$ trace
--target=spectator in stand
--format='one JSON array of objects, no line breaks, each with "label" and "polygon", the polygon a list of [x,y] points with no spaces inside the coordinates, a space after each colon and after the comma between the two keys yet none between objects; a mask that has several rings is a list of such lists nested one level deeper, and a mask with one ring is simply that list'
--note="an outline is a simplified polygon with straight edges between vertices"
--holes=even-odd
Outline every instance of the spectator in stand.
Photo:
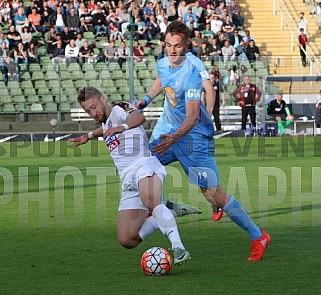
[{"label": "spectator in stand", "polygon": [[118,53],[116,45],[115,47],[115,42],[116,41],[112,40],[104,52],[105,60],[106,63],[114,62],[118,61]]},{"label": "spectator in stand", "polygon": [[0,43],[5,42],[6,43],[6,47],[9,48],[9,41],[6,35],[2,32],[0,32]]},{"label": "spectator in stand", "polygon": [[72,9],[70,9],[70,15],[67,15],[67,23],[68,29],[72,32],[79,32],[79,30],[80,22],[79,17],[74,8]]},{"label": "spectator in stand", "polygon": [[160,2],[157,2],[154,8],[154,12],[156,20],[157,18],[157,16],[160,15],[162,10],[163,10],[160,4]]},{"label": "spectator in stand", "polygon": [[63,30],[64,31],[60,33],[61,38],[62,42],[62,47],[65,48],[66,48],[66,47],[70,42],[70,40],[75,38],[74,34],[72,33],[74,32],[69,31],[68,26],[64,26]]},{"label": "spectator in stand", "polygon": [[95,0],[90,0],[90,1],[87,6],[88,11],[91,12],[94,10],[95,6]]},{"label": "spectator in stand", "polygon": [[210,43],[209,47],[211,59],[211,64],[214,65],[214,63],[220,59],[221,52],[222,54],[221,48],[218,44],[218,39],[214,37],[209,39],[209,43]]},{"label": "spectator in stand", "polygon": [[28,15],[28,20],[30,24],[30,28],[31,32],[38,32],[42,33],[43,31],[43,27],[41,25],[41,16],[39,12],[38,12],[36,7],[35,7],[33,8],[32,9],[32,13]]},{"label": "spectator in stand", "polygon": [[250,34],[250,31],[248,30],[245,31],[245,37],[244,35],[243,40],[245,44],[245,46],[248,46],[250,40],[256,41],[255,40]]},{"label": "spectator in stand", "polygon": [[186,13],[188,12],[188,8],[186,4],[186,2],[187,1],[183,0],[179,3],[178,10],[178,16],[183,17],[185,14]]},{"label": "spectator in stand", "polygon": [[250,40],[245,52],[248,59],[251,65],[259,58],[260,54],[259,48],[255,45],[255,41],[254,40]]},{"label": "spectator in stand", "polygon": [[83,46],[79,49],[79,59],[80,63],[86,63],[84,62],[93,63],[94,61],[93,56],[94,58],[94,53],[92,47],[89,46],[88,41],[84,41],[84,42]]},{"label": "spectator in stand", "polygon": [[143,39],[146,40],[147,38],[146,30],[147,30],[145,22],[144,23],[139,15],[136,18],[135,23],[137,23],[138,27],[138,31],[134,33],[134,36],[135,40],[139,40]]},{"label": "spectator in stand", "polygon": [[58,42],[56,46],[53,51],[53,56],[51,60],[52,64],[55,65],[59,63],[64,63],[65,65],[66,61],[65,50],[62,46],[62,42]]},{"label": "spectator in stand", "polygon": [[127,11],[125,7],[124,6],[121,10],[121,11],[117,16],[119,20],[119,22],[121,29],[122,34],[125,39],[127,38],[127,27],[130,22],[130,15]]},{"label": "spectator in stand", "polygon": [[79,48],[75,43],[75,40],[73,39],[71,39],[69,45],[68,43],[65,49],[65,51],[66,63],[69,64],[73,62],[78,62]]},{"label": "spectator in stand", "polygon": [[225,20],[222,20],[223,16],[223,12],[225,8],[225,3],[224,1],[220,1],[218,6],[215,8],[215,12],[218,16],[219,14],[219,18],[223,21],[222,22]]},{"label": "spectator in stand", "polygon": [[118,23],[110,19],[109,28],[108,26],[109,32],[110,43],[113,40],[117,39],[121,41],[123,40],[123,38],[122,34],[119,29]]},{"label": "spectator in stand", "polygon": [[15,26],[10,24],[9,31],[7,34],[7,38],[9,42],[9,49],[13,49],[17,47],[19,42],[21,42],[21,37],[19,33],[15,30]]},{"label": "spectator in stand", "polygon": [[192,8],[193,7],[188,7],[188,11],[184,14],[182,20],[183,18],[183,22],[185,22],[185,23],[190,20],[190,17],[192,17],[194,22],[198,22],[196,21],[198,20],[196,15],[194,13],[193,15]]},{"label": "spectator in stand", "polygon": [[244,23],[244,18],[245,17],[241,16],[241,9],[239,5],[238,4],[237,5],[235,0],[231,0],[230,6],[229,4],[227,7],[227,13],[232,16],[232,20],[234,24],[237,28],[242,27],[243,27]]},{"label": "spectator in stand", "polygon": [[203,40],[202,45],[199,51],[198,51],[197,55],[203,62],[206,61],[210,61],[211,59],[210,54],[211,52],[210,47],[207,42],[208,41],[204,41]]},{"label": "spectator in stand", "polygon": [[[229,16],[230,18],[231,23],[233,23],[231,15],[230,16],[227,12],[227,9],[225,8],[224,7],[223,12],[220,16],[220,20],[224,23],[225,22],[227,17]],[[233,25],[234,27],[234,24]]]},{"label": "spectator in stand", "polygon": [[230,39],[233,35],[234,30],[234,26],[230,19],[230,17],[231,16],[227,15],[225,21],[222,26],[222,29],[225,34],[225,37]]},{"label": "spectator in stand", "polygon": [[3,79],[6,86],[8,85],[8,81],[10,80],[19,81],[19,70],[18,66],[14,60],[9,56],[7,56],[4,61],[4,65],[1,70],[2,70]]},{"label": "spectator in stand", "polygon": [[19,8],[17,13],[14,18],[16,30],[21,34],[24,27],[28,27],[29,26],[29,22],[27,17],[24,13],[24,9],[23,8]]},{"label": "spectator in stand", "polygon": [[170,23],[167,17],[164,17],[163,23],[162,21],[159,26],[160,26],[160,31],[161,37],[164,37],[165,32],[167,28]]},{"label": "spectator in stand", "polygon": [[193,7],[192,5],[192,9],[193,15],[194,13],[197,17],[199,21],[200,20],[202,16],[203,10],[204,9],[200,6],[200,2],[198,0],[194,2],[196,3],[195,4]]},{"label": "spectator in stand", "polygon": [[17,46],[14,50],[14,58],[16,63],[19,64],[23,63],[24,64],[28,64],[27,52],[25,50],[22,42],[19,42]]},{"label": "spectator in stand", "polygon": [[6,57],[11,57],[11,53],[7,47],[5,42],[3,41],[1,42],[0,53],[0,67],[1,71],[3,66],[4,66],[4,61]]},{"label": "spectator in stand", "polygon": [[167,8],[166,13],[168,18],[171,22],[177,19],[177,11],[175,5],[175,1],[171,1],[170,6]]},{"label": "spectator in stand", "polygon": [[106,19],[106,15],[103,13],[102,8],[101,6],[98,6],[98,12],[93,15],[92,19],[93,25],[95,29],[96,34],[102,31],[106,34],[108,33],[108,24]]},{"label": "spectator in stand", "polygon": [[153,1],[148,1],[148,3],[144,9],[143,11],[145,19],[147,20],[151,14],[154,14],[154,5]]},{"label": "spectator in stand", "polygon": [[78,11],[79,18],[87,12],[88,14],[88,10],[85,5],[84,2],[82,2],[79,4]]},{"label": "spectator in stand", "polygon": [[214,14],[214,16],[213,14],[210,21],[211,31],[213,31],[216,36],[221,32],[223,23],[219,18],[218,16]]},{"label": "spectator in stand", "polygon": [[188,28],[190,28],[191,32],[193,29],[198,29],[198,23],[194,21],[194,20],[193,16],[189,16],[189,18],[187,22],[185,23]]},{"label": "spectator in stand", "polygon": [[195,35],[191,40],[193,48],[194,53],[197,55],[202,46],[203,41],[204,41],[201,36],[200,31],[197,29],[194,30]]},{"label": "spectator in stand", "polygon": [[201,34],[202,38],[208,40],[211,36],[215,36],[214,32],[211,29],[210,23],[206,23],[205,28],[202,32],[201,30]]},{"label": "spectator in stand", "polygon": [[77,33],[76,37],[75,44],[78,48],[81,48],[86,40],[85,38],[84,40],[82,33]]},{"label": "spectator in stand", "polygon": [[43,22],[43,26],[45,27],[44,31],[48,31],[52,25],[52,18],[53,12],[52,8],[48,6],[48,2],[44,0],[42,10],[41,9],[41,14]]},{"label": "spectator in stand", "polygon": [[236,48],[240,45],[242,40],[243,40],[243,38],[239,33],[237,29],[234,29],[232,34],[229,39],[230,40],[230,44]]},{"label": "spectator in stand", "polygon": [[319,92],[319,95],[317,95],[316,108],[315,117],[316,131],[316,135],[321,135],[321,89]]},{"label": "spectator in stand", "polygon": [[53,21],[55,28],[56,33],[64,32],[63,31],[63,30],[65,26],[65,18],[62,11],[62,7],[58,6],[57,9],[56,13],[53,14]]},{"label": "spectator in stand", "polygon": [[246,55],[246,49],[244,41],[242,40],[238,46],[236,47],[234,46],[236,50],[236,56],[238,57],[238,61],[247,61],[248,59]]},{"label": "spectator in stand", "polygon": [[10,2],[9,2],[6,0],[2,0],[0,3],[0,24],[2,25],[7,24],[11,24],[12,20],[11,22],[10,13],[11,13]]},{"label": "spectator in stand", "polygon": [[51,27],[48,32],[46,32],[44,36],[45,38],[45,44],[47,51],[48,54],[52,54],[55,46],[54,42],[56,42],[56,35],[54,27]]},{"label": "spectator in stand", "polygon": [[81,26],[83,27],[83,32],[80,28],[80,32],[84,33],[85,32],[89,31],[90,32],[94,32],[94,29],[92,20],[92,16],[86,7],[84,10],[84,12],[80,17]]},{"label": "spectator in stand", "polygon": [[230,43],[230,42],[227,38],[224,43],[224,47],[222,47],[222,52],[224,65],[226,66],[227,62],[228,61],[235,60],[236,50]]},{"label": "spectator in stand", "polygon": [[24,46],[24,48],[28,48],[29,45],[32,40],[32,36],[31,32],[30,32],[28,27],[23,27],[23,32],[21,34],[21,40]]},{"label": "spectator in stand", "polygon": [[124,63],[126,62],[128,57],[129,57],[130,53],[130,51],[129,47],[127,47],[125,41],[121,42],[120,46],[117,51],[118,51],[118,55],[119,57],[118,62],[120,66],[121,69]]},{"label": "spectator in stand", "polygon": [[39,63],[40,60],[39,55],[36,44],[33,42],[32,41],[27,49],[27,52],[28,64],[33,63]]},{"label": "spectator in stand", "polygon": [[147,62],[147,58],[146,60],[144,50],[142,46],[140,46],[139,41],[135,40],[134,42],[133,53],[134,62],[135,64],[139,62],[147,63],[145,62]]},{"label": "spectator in stand", "polygon": [[300,33],[298,37],[298,42],[300,49],[300,53],[302,65],[305,67],[307,66],[306,55],[306,45],[308,40],[304,30],[302,27],[300,30]]},{"label": "spectator in stand", "polygon": [[[250,117],[252,127],[256,127],[256,118],[255,107],[257,102],[259,102],[262,95],[261,91],[259,89],[255,84],[251,84],[249,75],[245,75],[243,79],[244,80],[244,84],[239,85],[235,91],[233,92],[233,96],[236,102],[237,100],[242,109],[242,130],[246,131],[246,125],[248,114]],[[244,135],[249,135],[249,132]]]},{"label": "spectator in stand", "polygon": [[115,11],[116,15],[119,16],[122,12],[125,7],[126,10],[126,8],[123,3],[123,1],[119,1],[117,7]]},{"label": "spectator in stand", "polygon": [[160,33],[160,28],[155,18],[155,15],[150,13],[149,20],[147,23],[147,32],[148,40],[150,41],[155,39],[159,40],[161,36]]},{"label": "spectator in stand", "polygon": [[161,39],[160,42],[159,47],[157,52],[159,52],[157,56],[157,61],[165,57],[165,51],[166,53],[165,47],[165,43],[164,39]]},{"label": "spectator in stand", "polygon": [[305,33],[306,35],[308,31],[308,22],[306,18],[304,16],[304,12],[300,12],[299,16],[298,23],[299,30],[303,29]]},{"label": "spectator in stand", "polygon": [[220,32],[218,36],[217,44],[221,47],[219,48],[223,48],[225,44],[226,38],[225,39],[225,34],[222,32]]}]

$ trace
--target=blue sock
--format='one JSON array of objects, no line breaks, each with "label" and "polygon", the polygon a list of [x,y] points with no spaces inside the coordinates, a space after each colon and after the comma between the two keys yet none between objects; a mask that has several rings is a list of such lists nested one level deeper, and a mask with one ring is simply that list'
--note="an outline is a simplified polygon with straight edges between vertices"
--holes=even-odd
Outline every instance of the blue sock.
[{"label": "blue sock", "polygon": [[255,240],[259,239],[262,235],[261,229],[258,227],[245,211],[240,204],[232,195],[230,200],[222,209],[227,215],[234,222],[243,229],[246,230],[251,240]]}]

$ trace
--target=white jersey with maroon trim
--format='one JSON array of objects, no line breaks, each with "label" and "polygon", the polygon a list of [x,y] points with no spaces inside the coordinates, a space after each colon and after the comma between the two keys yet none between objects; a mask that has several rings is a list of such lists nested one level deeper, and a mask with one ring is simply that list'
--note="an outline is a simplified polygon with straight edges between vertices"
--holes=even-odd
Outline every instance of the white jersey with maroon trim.
[{"label": "white jersey with maroon trim", "polygon": [[[152,157],[149,149],[147,136],[142,124],[141,126],[127,130],[122,133],[112,135],[107,137],[105,141],[121,178],[127,169],[139,164],[140,165]],[[134,106],[126,102],[122,102],[113,106],[110,114],[105,123],[102,123],[102,127],[104,132],[108,130],[108,128],[120,126],[126,122],[128,114],[135,110]]]}]

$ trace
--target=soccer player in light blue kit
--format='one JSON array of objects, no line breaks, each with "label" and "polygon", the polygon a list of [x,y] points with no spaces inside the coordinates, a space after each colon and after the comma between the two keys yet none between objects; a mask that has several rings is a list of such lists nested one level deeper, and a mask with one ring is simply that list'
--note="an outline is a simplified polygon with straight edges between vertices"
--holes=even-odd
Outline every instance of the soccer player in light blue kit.
[{"label": "soccer player in light blue kit", "polygon": [[221,207],[230,219],[247,232],[252,242],[251,254],[247,261],[256,261],[262,259],[266,248],[270,242],[270,236],[262,229],[257,226],[234,197],[229,195],[221,189],[218,170],[214,156],[214,143],[213,139],[214,129],[212,121],[201,100],[202,80],[199,72],[196,68],[186,57],[189,41],[189,30],[184,23],[173,21],[168,27],[165,33],[165,40],[167,56],[158,62],[157,67],[159,76],[146,96],[138,101],[136,106],[140,108],[146,107],[163,89],[165,93],[165,101],[164,110],[153,131],[150,146],[152,151],[164,166],[175,161],[179,161],[192,184],[198,185],[206,199],[214,206]]}]

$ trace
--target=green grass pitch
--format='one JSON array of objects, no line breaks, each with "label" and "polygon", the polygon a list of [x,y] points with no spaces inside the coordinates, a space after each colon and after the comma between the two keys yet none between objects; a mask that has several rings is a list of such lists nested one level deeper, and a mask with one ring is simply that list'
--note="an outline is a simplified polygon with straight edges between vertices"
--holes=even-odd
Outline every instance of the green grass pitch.
[{"label": "green grass pitch", "polygon": [[5,143],[0,146],[0,294],[184,294],[303,294],[320,294],[321,286],[320,250],[321,232],[321,140],[317,137],[286,137],[282,138],[229,138],[216,140],[216,154],[221,176],[222,186],[237,197],[256,222],[270,233],[272,240],[263,261],[252,263],[246,261],[250,253],[250,242],[246,233],[234,225],[225,215],[218,224],[211,221],[211,209],[196,187],[189,185],[178,163],[167,167],[168,175],[165,184],[165,196],[177,201],[182,201],[200,207],[204,214],[177,218],[182,239],[193,259],[180,267],[173,267],[169,275],[162,277],[149,277],[144,275],[140,267],[140,258],[144,251],[153,246],[170,247],[168,240],[159,232],[155,233],[135,249],[125,250],[117,243],[116,228],[116,217],[120,191],[120,184],[112,161],[103,142],[94,141],[74,150],[68,142],[46,143]]}]

